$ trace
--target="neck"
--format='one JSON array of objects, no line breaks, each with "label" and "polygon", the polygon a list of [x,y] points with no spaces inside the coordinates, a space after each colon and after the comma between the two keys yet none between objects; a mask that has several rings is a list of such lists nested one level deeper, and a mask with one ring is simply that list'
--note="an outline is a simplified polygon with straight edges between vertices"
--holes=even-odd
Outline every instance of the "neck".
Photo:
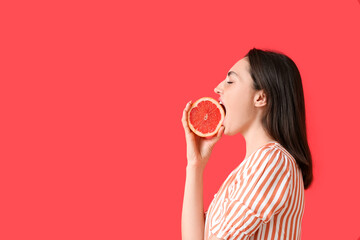
[{"label": "neck", "polygon": [[252,125],[251,125],[245,133],[243,133],[246,143],[246,154],[245,158],[247,158],[254,152],[259,148],[266,144],[270,142],[277,142],[277,141],[267,134],[265,130],[262,126],[260,122],[256,122]]}]

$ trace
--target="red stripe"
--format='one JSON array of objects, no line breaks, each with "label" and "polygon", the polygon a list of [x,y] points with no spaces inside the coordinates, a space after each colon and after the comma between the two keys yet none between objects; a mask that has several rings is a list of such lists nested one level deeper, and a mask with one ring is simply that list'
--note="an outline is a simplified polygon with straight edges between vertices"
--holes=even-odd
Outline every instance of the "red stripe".
[{"label": "red stripe", "polygon": [[[214,232],[218,238],[225,238],[225,236],[233,236],[239,232],[253,235],[255,239],[283,239],[280,237],[285,237],[285,239],[300,239],[302,219],[304,210],[304,189],[301,172],[297,165],[295,160],[288,151],[278,143],[272,143],[261,147],[233,171],[229,175],[220,188],[216,196],[211,203],[209,207],[205,224],[205,239],[210,238],[210,231]],[[219,223],[215,224],[214,222],[220,215],[220,211],[224,214]],[[226,209],[221,209],[224,204],[225,199],[229,201],[226,205]],[[229,188],[231,185],[233,188],[229,197]],[[260,192],[263,192],[259,201],[255,203],[260,196]],[[224,234],[219,232],[224,230]],[[235,230],[232,234],[228,233]],[[230,214],[233,209],[234,213]],[[235,239],[239,238],[238,234]],[[260,209],[263,204],[263,209]]]}]

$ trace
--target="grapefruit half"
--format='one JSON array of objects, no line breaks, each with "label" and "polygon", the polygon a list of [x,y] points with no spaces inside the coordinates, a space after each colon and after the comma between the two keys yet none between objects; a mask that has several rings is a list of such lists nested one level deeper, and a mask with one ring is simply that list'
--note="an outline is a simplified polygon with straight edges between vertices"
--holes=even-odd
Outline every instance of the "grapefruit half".
[{"label": "grapefruit half", "polygon": [[202,97],[193,103],[191,107],[188,112],[188,124],[190,129],[197,135],[201,137],[209,137],[215,135],[219,130],[222,124],[225,117],[225,112],[223,108],[218,101],[210,97]]}]

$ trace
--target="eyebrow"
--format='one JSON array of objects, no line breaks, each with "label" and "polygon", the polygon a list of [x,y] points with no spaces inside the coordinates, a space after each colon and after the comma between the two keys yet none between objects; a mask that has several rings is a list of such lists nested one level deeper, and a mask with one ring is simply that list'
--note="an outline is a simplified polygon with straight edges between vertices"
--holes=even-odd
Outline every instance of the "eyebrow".
[{"label": "eyebrow", "polygon": [[232,71],[229,71],[227,75],[230,76],[231,74],[235,74],[238,78],[239,76],[236,72]]}]

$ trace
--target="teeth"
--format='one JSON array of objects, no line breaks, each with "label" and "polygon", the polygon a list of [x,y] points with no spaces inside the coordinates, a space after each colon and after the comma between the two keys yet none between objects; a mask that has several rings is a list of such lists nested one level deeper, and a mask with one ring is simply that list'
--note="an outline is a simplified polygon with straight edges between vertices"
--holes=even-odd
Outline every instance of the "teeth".
[{"label": "teeth", "polygon": [[226,115],[226,109],[224,105],[220,100],[219,103],[222,107],[224,110],[224,111]]}]

